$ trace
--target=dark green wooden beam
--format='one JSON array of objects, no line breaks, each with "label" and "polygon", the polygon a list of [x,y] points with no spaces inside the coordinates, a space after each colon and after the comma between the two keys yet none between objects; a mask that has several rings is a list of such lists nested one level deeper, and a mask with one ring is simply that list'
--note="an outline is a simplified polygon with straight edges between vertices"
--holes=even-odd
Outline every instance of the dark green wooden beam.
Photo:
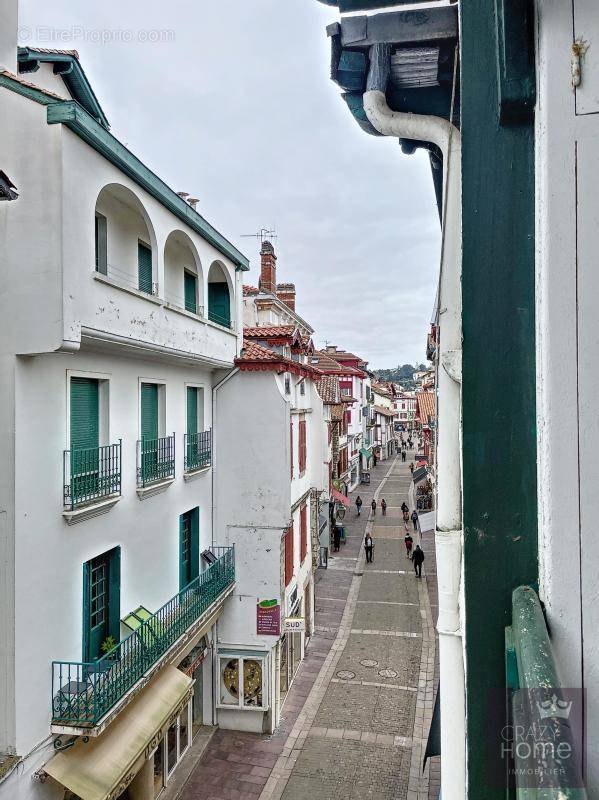
[{"label": "dark green wooden beam", "polygon": [[[461,91],[463,250],[462,280],[463,302],[463,468],[468,744],[468,800],[505,800],[505,789],[490,785],[490,776],[498,773],[498,764],[489,763],[496,757],[486,748],[489,706],[492,693],[505,685],[504,630],[510,624],[512,590],[520,585],[536,585],[538,575],[536,462],[534,240],[534,131],[531,118],[516,124],[499,125],[500,101],[495,4],[487,0],[461,0]],[[510,11],[517,12],[522,0],[512,0]]]}]

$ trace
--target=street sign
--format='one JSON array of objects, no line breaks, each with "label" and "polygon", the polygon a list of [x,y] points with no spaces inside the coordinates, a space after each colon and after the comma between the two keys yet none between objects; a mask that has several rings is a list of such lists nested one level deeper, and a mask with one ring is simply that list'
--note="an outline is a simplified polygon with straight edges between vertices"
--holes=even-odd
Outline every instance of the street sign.
[{"label": "street sign", "polygon": [[283,622],[283,633],[305,632],[305,618],[295,617],[286,617]]}]

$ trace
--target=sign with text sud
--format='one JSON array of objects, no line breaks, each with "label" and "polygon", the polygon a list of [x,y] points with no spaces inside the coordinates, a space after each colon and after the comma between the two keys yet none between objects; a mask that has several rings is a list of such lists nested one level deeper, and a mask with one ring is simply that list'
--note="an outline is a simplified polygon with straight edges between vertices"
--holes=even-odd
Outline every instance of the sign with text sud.
[{"label": "sign with text sud", "polygon": [[283,622],[283,633],[290,633],[305,632],[305,618],[297,617],[286,617]]},{"label": "sign with text sud", "polygon": [[257,602],[257,635],[266,635],[281,636],[281,606],[277,599],[265,600]]}]

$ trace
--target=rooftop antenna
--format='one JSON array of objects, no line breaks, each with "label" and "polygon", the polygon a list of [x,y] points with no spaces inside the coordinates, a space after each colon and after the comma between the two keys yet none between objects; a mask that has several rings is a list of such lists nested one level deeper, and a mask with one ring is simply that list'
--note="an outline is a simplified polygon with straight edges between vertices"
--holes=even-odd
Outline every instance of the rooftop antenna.
[{"label": "rooftop antenna", "polygon": [[261,228],[257,233],[241,235],[241,238],[259,238],[263,244],[265,240],[271,241],[277,238],[276,231],[273,229]]}]

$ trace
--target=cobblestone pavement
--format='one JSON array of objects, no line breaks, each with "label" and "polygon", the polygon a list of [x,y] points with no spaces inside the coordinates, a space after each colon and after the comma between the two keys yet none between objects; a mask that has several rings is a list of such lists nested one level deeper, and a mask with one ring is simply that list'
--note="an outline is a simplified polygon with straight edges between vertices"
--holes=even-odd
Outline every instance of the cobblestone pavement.
[{"label": "cobblestone pavement", "polygon": [[[404,800],[429,800],[429,770],[422,771],[422,760],[433,707],[436,651],[427,583],[427,567],[434,567],[434,537],[422,536],[426,557],[422,581],[416,578],[403,546],[404,532],[399,507],[407,499],[410,480],[408,465],[387,459],[372,470],[371,486],[360,486],[351,499],[360,494],[368,511],[372,497],[387,499],[387,515],[357,517],[353,506],[346,515],[347,543],[329,559],[329,569],[316,572],[316,630],[283,707],[281,726],[272,737],[217,730],[180,795],[185,800]],[[375,543],[374,564],[366,564],[362,544],[365,530],[370,529]],[[430,786],[432,799],[438,779],[438,764]]]}]

